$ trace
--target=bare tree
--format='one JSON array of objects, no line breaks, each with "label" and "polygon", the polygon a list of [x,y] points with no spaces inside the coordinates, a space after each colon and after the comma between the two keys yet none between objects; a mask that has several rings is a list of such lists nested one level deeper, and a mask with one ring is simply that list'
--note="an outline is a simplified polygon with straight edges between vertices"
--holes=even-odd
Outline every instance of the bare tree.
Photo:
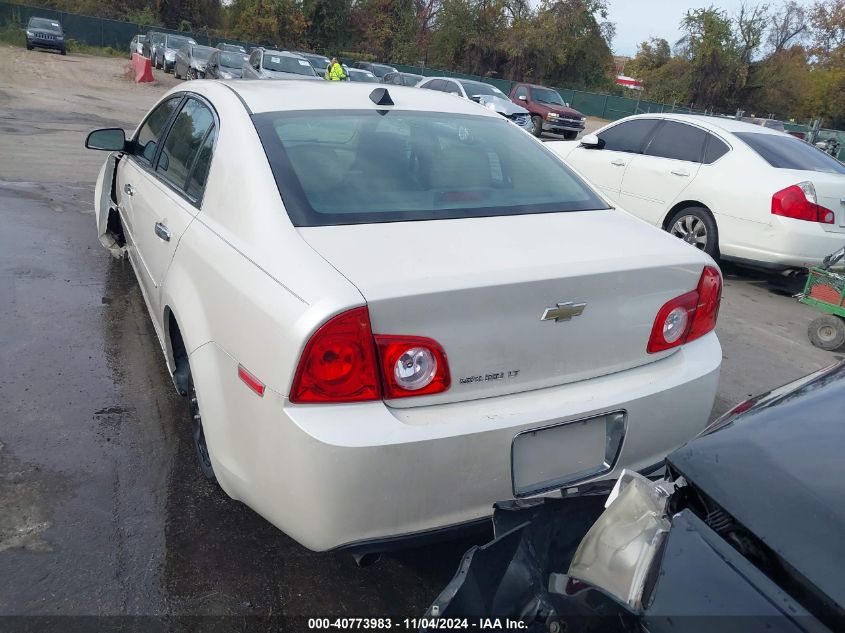
[{"label": "bare tree", "polygon": [[765,32],[770,21],[769,6],[765,4],[751,6],[743,2],[735,19],[737,33],[736,34],[739,54],[744,63],[749,64],[754,54],[760,46]]},{"label": "bare tree", "polygon": [[778,52],[788,47],[806,34],[809,28],[809,20],[804,7],[794,0],[790,0],[781,5],[780,9],[771,14],[771,26],[768,36],[768,43],[774,51]]}]

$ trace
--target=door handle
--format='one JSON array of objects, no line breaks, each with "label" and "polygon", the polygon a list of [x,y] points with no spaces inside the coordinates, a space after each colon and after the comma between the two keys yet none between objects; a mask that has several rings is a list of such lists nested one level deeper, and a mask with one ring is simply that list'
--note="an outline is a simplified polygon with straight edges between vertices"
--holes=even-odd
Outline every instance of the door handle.
[{"label": "door handle", "polygon": [[127,183],[124,186],[124,191],[127,195],[132,196],[135,194],[135,189],[131,184]]},{"label": "door handle", "polygon": [[685,170],[679,169],[674,169],[670,172],[674,175],[682,177],[689,177],[689,172]]},{"label": "door handle", "polygon": [[615,160],[611,160],[611,164],[617,166],[625,166],[626,164],[627,163],[623,160],[619,159],[613,159]]},{"label": "door handle", "polygon": [[155,222],[155,232],[158,237],[164,241],[168,241],[169,242],[171,238],[171,234],[168,228],[161,222]]}]

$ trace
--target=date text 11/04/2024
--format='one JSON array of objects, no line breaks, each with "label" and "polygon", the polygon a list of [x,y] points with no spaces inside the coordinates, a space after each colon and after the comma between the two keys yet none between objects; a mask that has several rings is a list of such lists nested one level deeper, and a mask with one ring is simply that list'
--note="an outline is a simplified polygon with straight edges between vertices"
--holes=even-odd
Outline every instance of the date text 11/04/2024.
[{"label": "date text 11/04/2024", "polygon": [[505,618],[480,618],[476,619],[462,618],[429,618],[308,618],[308,630],[387,630],[391,629],[413,631],[425,630],[429,631],[438,630],[489,630],[493,631],[526,629],[527,625],[524,621]]}]

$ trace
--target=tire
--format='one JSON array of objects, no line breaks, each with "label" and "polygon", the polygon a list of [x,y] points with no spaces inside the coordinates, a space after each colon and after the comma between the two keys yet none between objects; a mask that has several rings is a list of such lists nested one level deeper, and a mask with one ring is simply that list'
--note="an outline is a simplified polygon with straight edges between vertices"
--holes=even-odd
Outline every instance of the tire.
[{"label": "tire", "polygon": [[189,368],[188,375],[188,409],[191,420],[191,425],[192,437],[200,468],[206,479],[212,482],[216,482],[216,477],[210,459],[210,455],[205,438],[197,395],[191,373]]},{"label": "tire", "polygon": [[817,318],[811,322],[808,328],[808,336],[812,344],[817,347],[829,351],[834,351],[845,345],[845,320],[837,316],[828,314]]},{"label": "tire", "polygon": [[30,44],[28,40],[26,42],[26,49],[31,51],[34,48],[33,45]]},{"label": "tire", "polygon": [[535,115],[531,117],[533,128],[532,132],[536,138],[540,138],[542,135],[542,119],[539,115]]},{"label": "tire", "polygon": [[61,55],[65,56],[67,52],[66,49],[67,48],[62,48],[60,52]]},{"label": "tire", "polygon": [[666,225],[666,230],[676,237],[703,251],[715,259],[718,259],[718,233],[716,223],[708,209],[701,207],[688,207],[678,211],[672,215]]},{"label": "tire", "polygon": [[565,140],[574,140],[578,136],[578,132],[576,131],[568,131],[563,133],[565,134],[563,135]]}]

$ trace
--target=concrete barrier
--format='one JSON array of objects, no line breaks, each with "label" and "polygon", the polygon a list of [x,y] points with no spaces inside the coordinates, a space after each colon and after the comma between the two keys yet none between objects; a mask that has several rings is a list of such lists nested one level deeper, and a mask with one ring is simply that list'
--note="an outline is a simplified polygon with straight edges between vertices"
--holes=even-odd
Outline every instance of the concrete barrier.
[{"label": "concrete barrier", "polygon": [[149,82],[154,82],[151,60],[137,53],[132,53],[132,56],[130,66],[135,75],[134,80],[136,83]]}]

